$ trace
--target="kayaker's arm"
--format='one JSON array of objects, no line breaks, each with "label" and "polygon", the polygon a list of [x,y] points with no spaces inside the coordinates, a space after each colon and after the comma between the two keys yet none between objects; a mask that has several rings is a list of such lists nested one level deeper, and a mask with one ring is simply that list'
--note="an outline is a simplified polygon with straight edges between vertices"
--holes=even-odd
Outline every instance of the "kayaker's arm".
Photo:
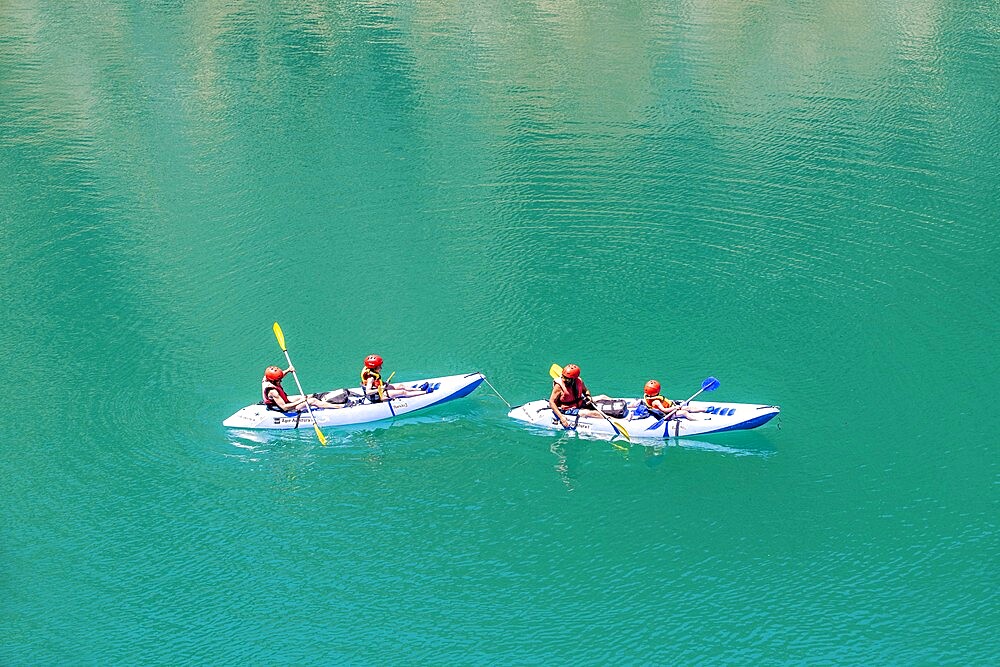
[{"label": "kayaker's arm", "polygon": [[670,408],[662,401],[658,400],[653,403],[653,408],[660,411],[664,415],[662,419],[666,419],[670,417],[679,410],[680,406],[677,402],[670,401]]},{"label": "kayaker's arm", "polygon": [[284,401],[276,390],[272,389],[268,392],[270,398],[274,401],[275,405],[284,412],[301,411],[305,406],[307,398],[301,398],[296,401]]},{"label": "kayaker's arm", "polygon": [[276,389],[272,388],[267,392],[268,396],[281,411],[291,411],[290,403],[283,400],[279,392]]},{"label": "kayaker's arm", "polygon": [[[597,405],[595,399],[585,387],[583,396],[585,400],[585,404],[589,404],[590,407],[599,412],[601,412],[600,408]],[[598,396],[603,400],[610,398],[603,394]]]},{"label": "kayaker's arm", "polygon": [[557,418],[564,428],[569,428],[569,424],[568,421],[558,407],[557,402],[557,398],[562,395],[562,390],[555,382],[553,388],[549,401],[549,406]]}]

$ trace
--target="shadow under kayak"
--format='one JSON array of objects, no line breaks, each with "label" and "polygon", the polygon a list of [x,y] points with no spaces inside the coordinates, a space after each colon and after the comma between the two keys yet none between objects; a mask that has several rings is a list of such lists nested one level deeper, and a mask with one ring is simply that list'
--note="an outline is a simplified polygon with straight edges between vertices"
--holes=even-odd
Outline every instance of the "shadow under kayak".
[{"label": "shadow under kayak", "polygon": [[[766,423],[780,413],[780,407],[772,405],[692,401],[689,406],[706,409],[705,413],[693,413],[690,419],[677,419],[663,420],[647,415],[637,416],[634,408],[630,408],[625,416],[611,419],[624,427],[632,439],[658,439],[693,436],[737,430],[744,430],[756,428]],[[536,400],[511,409],[508,417],[547,429],[564,430],[550,408],[547,400]],[[607,421],[599,417],[580,417],[575,427],[577,431],[586,434],[614,436],[615,432]],[[630,406],[636,404],[639,399],[625,399]],[[569,417],[572,422],[577,417]]]},{"label": "shadow under kayak", "polygon": [[[483,374],[477,373],[430,378],[402,383],[392,383],[412,390],[426,382],[432,389],[429,393],[413,396],[388,399],[373,403],[363,398],[363,389],[359,387],[349,389],[349,400],[345,407],[319,409],[313,408],[312,412],[319,427],[358,424],[388,419],[438,405],[468,395],[484,381]],[[267,408],[262,402],[244,407],[225,420],[222,425],[228,428],[249,429],[283,429],[312,428],[313,421],[308,412],[299,413],[293,412],[287,413]]]}]

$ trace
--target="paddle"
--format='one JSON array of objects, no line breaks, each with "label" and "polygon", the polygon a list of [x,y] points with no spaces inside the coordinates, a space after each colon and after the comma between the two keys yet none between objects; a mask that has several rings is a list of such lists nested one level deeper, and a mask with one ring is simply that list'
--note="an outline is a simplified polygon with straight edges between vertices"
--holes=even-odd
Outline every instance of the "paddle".
[{"label": "paddle", "polygon": [[396,372],[394,370],[387,380],[380,383],[378,390],[380,402],[385,401],[389,408],[392,416],[395,417],[395,412],[392,403],[392,397],[388,397],[386,401],[387,393],[385,387],[388,387],[389,383]]},{"label": "paddle", "polygon": [[[324,435],[317,425],[315,417],[312,412],[308,397],[303,390],[296,373],[293,369],[293,376],[300,394],[306,400],[305,404],[308,412],[313,421],[314,430],[322,446],[327,446],[327,441]],[[273,331],[279,345],[284,353],[289,366],[294,368],[287,350],[283,333],[278,323],[274,322],[273,327]]]},{"label": "paddle", "polygon": [[688,399],[676,405],[664,415],[664,417],[657,421],[652,428],[659,425],[663,420],[668,418],[681,407],[686,405],[703,392],[708,391],[710,392],[715,390],[720,386],[720,382],[715,378],[710,376],[703,381],[700,389]]},{"label": "paddle", "polygon": [[702,382],[701,389],[681,404],[686,405],[703,392],[708,391],[710,392],[715,390],[720,386],[720,382],[714,377],[710,376]]},{"label": "paddle", "polygon": [[[631,443],[631,439],[626,429],[620,424],[612,420],[600,410],[596,408],[596,404],[593,403],[593,399],[591,397],[591,402],[594,406],[596,410],[612,427],[616,435],[620,435]],[[549,371],[550,376],[555,380],[561,379],[562,374],[562,368],[557,364],[552,364]]]},{"label": "paddle", "polygon": [[385,389],[388,385],[395,373],[394,370],[390,375],[388,379],[383,382],[381,382],[378,388],[378,392],[380,400],[381,401],[385,399]]}]

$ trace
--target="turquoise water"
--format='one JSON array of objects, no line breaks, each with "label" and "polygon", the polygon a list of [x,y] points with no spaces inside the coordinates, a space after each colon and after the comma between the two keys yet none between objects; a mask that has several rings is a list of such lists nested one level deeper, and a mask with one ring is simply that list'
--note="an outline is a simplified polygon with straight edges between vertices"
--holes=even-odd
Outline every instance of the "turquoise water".
[{"label": "turquoise water", "polygon": [[[186,2],[61,5],[24,0],[0,3],[0,248],[8,408],[2,421],[0,664],[995,664],[1000,653],[997,430],[998,240],[1000,13],[993,2],[825,3],[524,3],[500,7],[397,3]],[[262,369],[283,359],[270,330],[279,321],[307,392],[352,384],[366,355],[377,351],[400,380],[479,370],[514,404],[546,396],[550,364],[576,362],[594,391],[635,396],[652,376],[676,399],[692,394],[708,374],[720,378],[717,400],[781,404],[784,414],[763,429],[622,451],[605,442],[531,430],[506,418],[506,404],[487,388],[420,417],[368,429],[328,430],[324,449],[310,432],[239,434],[222,429],[221,420],[257,397]]]}]

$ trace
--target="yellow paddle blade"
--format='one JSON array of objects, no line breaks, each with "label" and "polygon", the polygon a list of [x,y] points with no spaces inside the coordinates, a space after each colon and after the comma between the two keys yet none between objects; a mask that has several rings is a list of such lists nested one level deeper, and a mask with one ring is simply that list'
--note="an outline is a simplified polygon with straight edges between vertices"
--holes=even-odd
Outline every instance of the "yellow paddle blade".
[{"label": "yellow paddle blade", "polygon": [[314,429],[316,433],[317,437],[322,445],[325,446],[327,445],[327,441],[324,435],[317,425],[314,422]]},{"label": "yellow paddle blade", "polygon": [[557,364],[553,363],[550,368],[549,371],[550,376],[554,379],[558,379],[561,377],[563,368]]},{"label": "yellow paddle blade", "polygon": [[282,351],[286,351],[285,339],[282,331],[278,323],[274,321],[273,327],[273,331],[279,345]]},{"label": "yellow paddle blade", "polygon": [[631,442],[630,436],[625,428],[621,423],[613,421],[609,419],[613,426],[620,431],[620,433],[627,441]]}]

